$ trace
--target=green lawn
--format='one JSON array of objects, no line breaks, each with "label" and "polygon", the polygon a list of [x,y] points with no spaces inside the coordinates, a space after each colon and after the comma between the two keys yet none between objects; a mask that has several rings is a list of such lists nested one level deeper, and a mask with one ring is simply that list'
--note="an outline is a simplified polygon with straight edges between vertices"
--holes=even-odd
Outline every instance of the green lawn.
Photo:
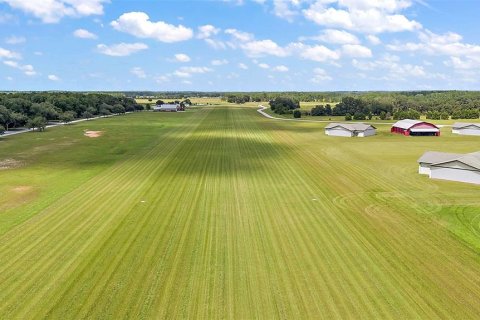
[{"label": "green lawn", "polygon": [[[479,137],[454,136],[444,127],[441,137],[406,137],[388,134],[389,126],[381,126],[378,136],[366,138],[336,138],[323,135],[324,123],[287,122],[267,119],[259,115],[254,107],[217,107],[192,108],[184,113],[139,113],[49,129],[43,133],[30,133],[0,139],[0,220],[0,319],[51,319],[276,318],[381,318],[440,318],[475,319],[480,313],[480,188],[474,185],[432,180],[417,174],[417,158],[426,150],[473,152]],[[84,129],[104,131],[100,138],[83,137]]]}]

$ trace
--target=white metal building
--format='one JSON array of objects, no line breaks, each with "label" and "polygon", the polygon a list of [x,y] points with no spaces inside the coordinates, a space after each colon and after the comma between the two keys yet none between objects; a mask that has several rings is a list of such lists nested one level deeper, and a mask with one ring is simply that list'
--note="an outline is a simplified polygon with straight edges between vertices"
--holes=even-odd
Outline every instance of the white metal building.
[{"label": "white metal building", "polygon": [[452,133],[456,134],[465,135],[476,135],[480,136],[480,123],[468,123],[456,122],[452,127]]},{"label": "white metal building", "polygon": [[371,125],[363,123],[331,123],[325,127],[325,134],[330,136],[353,137],[366,137],[371,136],[376,134],[376,128]]},{"label": "white metal building", "polygon": [[177,112],[179,107],[179,105],[177,104],[163,104],[161,105],[155,105],[157,106],[153,107],[153,111],[162,111],[173,112]]},{"label": "white metal building", "polygon": [[467,154],[460,154],[437,152],[427,152],[418,160],[419,166],[419,173],[422,174],[429,175],[430,178],[478,184],[480,185],[480,152],[478,152]]}]

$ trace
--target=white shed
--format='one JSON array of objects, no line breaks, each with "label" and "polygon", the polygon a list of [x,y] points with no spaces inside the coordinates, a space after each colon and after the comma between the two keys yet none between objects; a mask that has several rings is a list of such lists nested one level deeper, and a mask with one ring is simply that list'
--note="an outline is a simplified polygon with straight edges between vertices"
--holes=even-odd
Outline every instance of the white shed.
[{"label": "white shed", "polygon": [[331,123],[325,127],[325,134],[330,136],[353,137],[366,137],[371,136],[376,134],[376,129],[374,126],[363,123]]},{"label": "white shed", "polygon": [[177,112],[179,107],[179,105],[177,104],[164,104],[160,105],[156,105],[153,109],[153,111],[160,111],[173,112]]},{"label": "white shed", "polygon": [[480,185],[480,152],[478,152],[467,154],[460,154],[437,152],[427,152],[418,160],[419,166],[419,173],[429,175],[430,178],[478,184]]},{"label": "white shed", "polygon": [[452,127],[452,133],[456,134],[465,135],[473,135],[480,136],[480,123],[468,123],[456,122]]}]

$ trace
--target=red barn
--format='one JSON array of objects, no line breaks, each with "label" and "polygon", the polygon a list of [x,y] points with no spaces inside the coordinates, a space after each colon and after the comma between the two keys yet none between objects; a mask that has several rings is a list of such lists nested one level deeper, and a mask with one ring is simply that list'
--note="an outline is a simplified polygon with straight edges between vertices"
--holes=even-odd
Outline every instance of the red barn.
[{"label": "red barn", "polygon": [[440,136],[440,130],[435,124],[417,120],[405,119],[397,122],[392,126],[391,131],[393,133],[402,134],[406,136]]}]

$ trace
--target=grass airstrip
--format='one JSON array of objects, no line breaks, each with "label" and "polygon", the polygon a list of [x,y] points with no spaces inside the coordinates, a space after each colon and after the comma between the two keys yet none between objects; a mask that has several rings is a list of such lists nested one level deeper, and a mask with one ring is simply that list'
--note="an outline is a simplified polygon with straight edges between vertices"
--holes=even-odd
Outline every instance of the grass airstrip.
[{"label": "grass airstrip", "polygon": [[[417,158],[426,150],[466,153],[478,150],[478,137],[452,136],[445,127],[441,137],[406,137],[388,134],[389,126],[378,125],[379,133],[376,137],[352,139],[328,137],[322,132],[325,124],[279,121],[263,118],[252,107],[211,106],[193,108],[184,113],[138,113],[53,128],[43,133],[28,133],[0,139],[0,319],[64,319],[229,318],[366,318],[478,318],[480,308],[480,188],[474,185],[432,180],[417,174]],[[97,137],[84,136],[86,131],[101,132]]]}]

